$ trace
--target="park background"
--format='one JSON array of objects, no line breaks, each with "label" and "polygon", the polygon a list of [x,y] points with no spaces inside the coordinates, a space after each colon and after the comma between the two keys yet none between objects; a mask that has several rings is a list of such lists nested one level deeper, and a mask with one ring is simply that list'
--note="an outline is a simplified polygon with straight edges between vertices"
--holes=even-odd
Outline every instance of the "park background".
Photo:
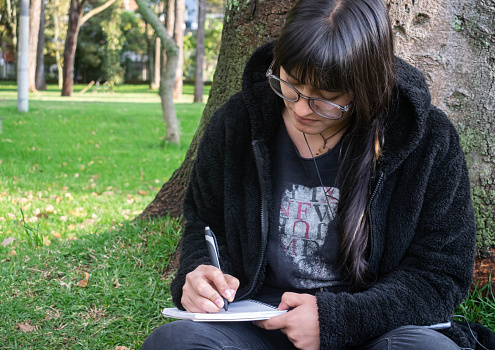
[{"label": "park background", "polygon": [[[253,50],[261,43],[276,38],[286,12],[294,1],[245,1],[207,2],[203,26],[195,2],[185,4],[180,1],[84,0],[31,0],[31,12],[38,15],[38,44],[43,33],[44,45],[30,44],[30,57],[37,56],[28,67],[42,67],[29,80],[28,111],[19,112],[18,57],[20,37],[20,1],[0,0],[0,243],[0,349],[32,348],[117,349],[138,349],[148,333],[167,320],[160,316],[160,309],[171,305],[168,287],[174,271],[181,231],[180,204],[200,137],[213,111],[239,88],[243,65]],[[494,268],[495,142],[495,5],[484,1],[447,0],[423,1],[387,1],[395,34],[396,53],[422,70],[431,89],[433,102],[446,112],[459,132],[470,170],[478,237],[475,283],[471,294],[456,312],[495,329],[495,308],[490,275]],[[173,108],[178,120],[179,140],[171,140],[162,103],[164,99],[164,57],[170,54],[152,22],[138,3],[148,4],[178,48],[179,62],[175,75]],[[73,71],[62,75],[71,14],[78,7],[80,19],[91,13],[81,25],[77,36]],[[205,47],[200,80],[196,76],[201,47]],[[199,37],[204,29],[204,45]],[[29,16],[32,27],[36,16]]]}]

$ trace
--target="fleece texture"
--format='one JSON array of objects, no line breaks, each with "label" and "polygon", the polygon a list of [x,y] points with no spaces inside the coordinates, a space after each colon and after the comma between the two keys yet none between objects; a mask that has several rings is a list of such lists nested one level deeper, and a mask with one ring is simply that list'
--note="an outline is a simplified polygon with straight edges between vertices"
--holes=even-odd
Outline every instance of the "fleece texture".
[{"label": "fleece texture", "polygon": [[[320,292],[316,294],[319,316],[321,348],[337,350],[360,344],[403,325],[429,325],[450,320],[455,308],[467,294],[472,278],[475,241],[475,224],[470,194],[470,184],[466,164],[455,129],[443,112],[431,105],[429,92],[423,74],[397,57],[396,64],[396,97],[387,120],[383,153],[369,203],[370,232],[368,262],[377,280],[368,290],[354,293],[340,293]],[[239,278],[241,284],[235,298],[254,297],[263,284],[266,263],[267,219],[273,215],[274,170],[271,157],[275,132],[282,121],[281,113],[284,102],[269,89],[265,73],[272,60],[273,42],[261,47],[253,54],[244,71],[242,89],[213,115],[201,141],[184,204],[185,225],[179,269],[171,285],[173,301],[179,307],[186,275],[200,264],[209,264],[209,257],[204,237],[204,227],[209,225],[217,237],[223,271]],[[474,341],[462,326],[457,324],[443,332],[463,347],[475,347]],[[486,333],[487,341],[494,334]]]}]

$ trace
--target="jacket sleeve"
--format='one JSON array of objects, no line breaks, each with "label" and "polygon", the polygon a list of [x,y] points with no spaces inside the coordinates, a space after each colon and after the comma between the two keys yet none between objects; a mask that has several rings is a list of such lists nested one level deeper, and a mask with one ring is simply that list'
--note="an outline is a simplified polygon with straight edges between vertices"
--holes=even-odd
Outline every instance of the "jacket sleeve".
[{"label": "jacket sleeve", "polygon": [[181,244],[181,251],[178,270],[174,279],[171,284],[171,291],[174,304],[179,308],[183,309],[181,304],[182,290],[186,275],[202,264],[211,264],[204,236],[204,227],[209,225],[216,236],[220,252],[221,265],[223,272],[229,273],[230,269],[229,258],[225,249],[224,216],[224,181],[223,177],[224,161],[225,125],[223,117],[228,109],[228,101],[227,104],[220,108],[212,117],[199,145],[196,158],[192,170],[189,184],[185,196],[183,208],[184,217],[186,221]]},{"label": "jacket sleeve", "polygon": [[[321,349],[343,349],[348,345],[361,344],[396,328],[405,325],[429,325],[449,320],[455,309],[466,295],[472,279],[476,231],[470,193],[470,184],[467,168],[456,132],[449,122],[448,129],[433,161],[426,183],[416,184],[424,187],[421,191],[423,198],[418,217],[408,222],[413,225],[414,234],[405,254],[396,268],[385,274],[379,275],[376,283],[365,291],[353,294],[347,293],[336,294],[321,292],[316,294],[319,314]],[[400,235],[401,231],[388,234]]]}]

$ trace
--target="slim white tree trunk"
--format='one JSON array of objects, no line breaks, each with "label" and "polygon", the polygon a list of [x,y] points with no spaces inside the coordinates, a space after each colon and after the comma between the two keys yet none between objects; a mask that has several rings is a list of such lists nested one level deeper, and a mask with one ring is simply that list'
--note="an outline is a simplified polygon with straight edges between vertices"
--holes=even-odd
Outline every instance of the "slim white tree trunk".
[{"label": "slim white tree trunk", "polygon": [[29,0],[20,0],[19,32],[18,53],[18,71],[17,75],[18,93],[18,112],[28,112],[29,108],[28,93],[28,81],[29,59],[29,25],[30,27],[29,18]]},{"label": "slim white tree trunk", "polygon": [[178,51],[178,47],[167,32],[165,27],[158,17],[153,11],[146,0],[136,0],[140,12],[145,19],[153,28],[161,40],[161,45],[166,52],[167,60],[165,69],[162,69],[162,73],[160,83],[159,94],[161,98],[163,115],[167,130],[166,141],[173,143],[180,144],[180,137],[177,117],[173,101],[173,86],[177,63]]}]

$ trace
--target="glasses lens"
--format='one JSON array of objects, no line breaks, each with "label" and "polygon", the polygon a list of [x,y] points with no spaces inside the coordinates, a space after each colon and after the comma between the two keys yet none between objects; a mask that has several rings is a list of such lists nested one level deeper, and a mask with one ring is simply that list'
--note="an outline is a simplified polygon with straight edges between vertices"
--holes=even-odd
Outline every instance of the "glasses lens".
[{"label": "glasses lens", "polygon": [[320,115],[327,118],[332,119],[338,119],[342,116],[342,112],[339,108],[332,104],[324,101],[318,100],[312,100],[311,99],[310,104],[313,110]]},{"label": "glasses lens", "polygon": [[268,80],[271,87],[276,94],[285,99],[289,101],[294,102],[298,100],[298,95],[296,91],[290,86],[284,82],[279,80],[272,77],[271,76]]}]

